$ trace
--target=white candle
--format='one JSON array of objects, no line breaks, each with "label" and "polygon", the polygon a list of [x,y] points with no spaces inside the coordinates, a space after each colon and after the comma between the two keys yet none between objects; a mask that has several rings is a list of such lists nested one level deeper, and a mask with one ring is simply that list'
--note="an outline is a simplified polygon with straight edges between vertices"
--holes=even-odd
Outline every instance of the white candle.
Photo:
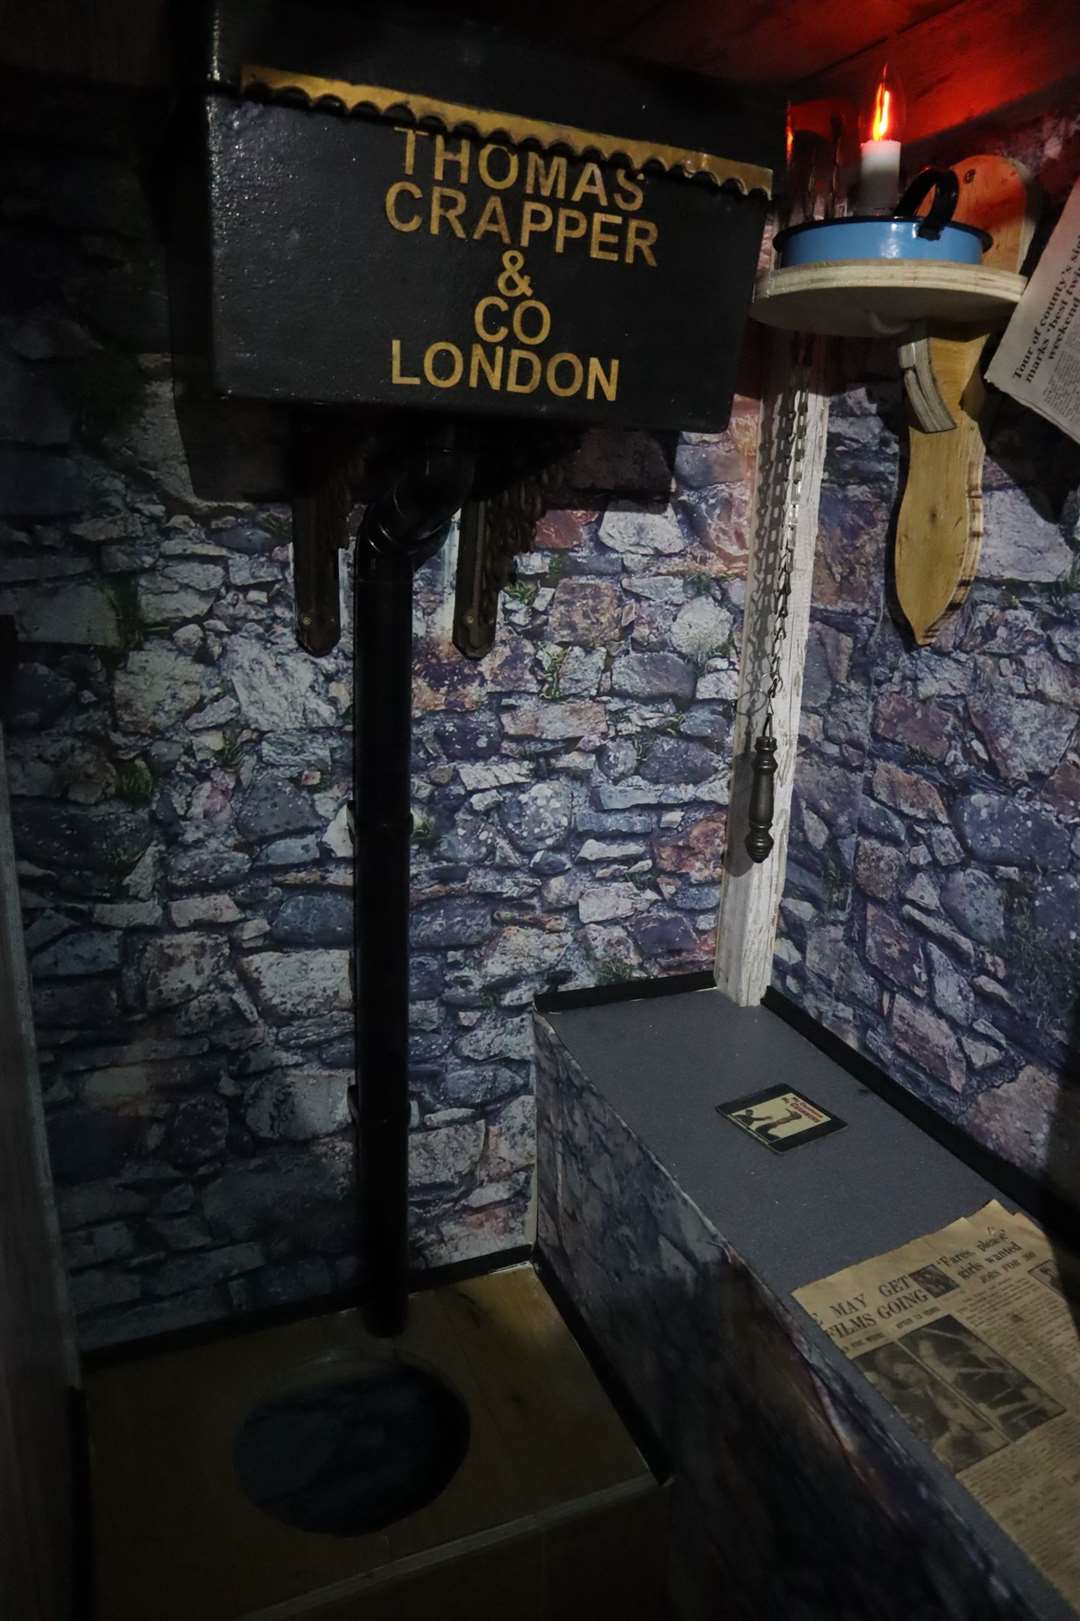
[{"label": "white candle", "polygon": [[898,200],[901,147],[900,141],[889,139],[871,139],[861,144],[861,154],[858,210],[860,214],[891,214]]}]

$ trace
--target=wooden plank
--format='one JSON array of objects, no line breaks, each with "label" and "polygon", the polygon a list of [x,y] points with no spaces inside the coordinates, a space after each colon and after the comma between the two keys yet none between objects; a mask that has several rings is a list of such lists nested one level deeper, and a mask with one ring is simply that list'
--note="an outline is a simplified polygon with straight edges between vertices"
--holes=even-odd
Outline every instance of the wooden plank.
[{"label": "wooden plank", "polygon": [[577,0],[552,0],[541,7],[530,8],[527,14],[511,0],[460,0],[447,10],[458,10],[471,19],[526,32],[529,38],[563,48],[573,48],[589,42],[609,43],[613,49],[625,48],[623,42],[636,21],[654,10],[655,0],[596,0],[584,7]]},{"label": "wooden plank", "polygon": [[385,1572],[352,1591],[329,1597],[316,1594],[243,1617],[240,1621],[437,1621],[486,1621],[486,1617],[513,1616],[514,1621],[543,1621],[542,1602],[544,1542],[541,1535],[527,1532],[487,1546],[458,1548],[452,1555],[452,1569],[445,1560],[419,1570]]},{"label": "wooden plank", "polygon": [[597,1621],[603,1617],[617,1617],[619,1621],[662,1621],[670,1615],[668,1541],[669,1491],[656,1489],[584,1517],[566,1521],[549,1532],[545,1539],[544,1621]]},{"label": "wooden plank", "polygon": [[909,420],[909,463],[897,526],[895,565],[897,597],[918,644],[931,644],[945,619],[963,603],[974,579],[983,536],[981,478],[986,446],[980,424],[988,394],[979,372],[979,360],[987,335],[984,329],[972,339],[966,330],[937,327],[930,343],[933,369],[939,392],[956,425],[947,432],[928,433]]},{"label": "wooden plank", "polygon": [[[395,1559],[418,1553],[479,1527],[525,1516],[528,1508],[517,1462],[484,1416],[485,1378],[445,1331],[446,1304],[436,1291],[415,1297],[406,1333],[391,1345],[367,1337],[355,1312],[340,1313],[96,1373],[88,1382],[91,1433],[96,1455],[95,1495],[101,1611],[117,1621],[143,1621],[144,1594],[160,1569],[172,1572],[154,1621],[182,1621],[197,1610],[203,1621],[224,1621],[355,1575],[375,1572]],[[395,1351],[438,1368],[443,1378],[466,1399],[474,1423],[466,1462],[439,1499],[390,1530],[352,1538],[298,1532],[265,1514],[240,1492],[230,1460],[236,1433],[251,1407],[312,1364],[392,1355]],[[186,1523],[189,1537],[178,1550],[174,1526]]]},{"label": "wooden plank", "polygon": [[[979,366],[989,332],[986,324],[958,329],[932,323],[926,347],[939,394],[955,425],[949,432],[927,432],[914,421],[909,422],[909,461],[897,526],[895,570],[897,596],[918,645],[930,645],[947,617],[964,603],[976,574],[983,538],[982,475],[987,437],[1000,396],[986,389]],[[1036,206],[1026,172],[1006,158],[978,154],[955,166],[961,186],[956,219],[990,230],[994,238],[984,262],[1001,272],[1015,272],[1026,256],[1034,229]]]},{"label": "wooden plank", "polygon": [[650,59],[688,67],[743,84],[784,85],[801,80],[950,6],[954,0],[870,0],[856,7],[847,0],[802,0],[802,4],[777,4],[775,0],[744,0],[738,7],[716,5],[715,0],[671,0],[648,13],[644,20],[629,27],[619,41],[620,46]]},{"label": "wooden plank", "polygon": [[954,216],[956,222],[976,225],[990,233],[993,240],[983,256],[983,266],[1007,272],[1019,272],[1024,266],[1044,202],[1041,190],[1026,167],[1018,162],[995,155],[977,154],[953,165],[959,182],[959,194]]},{"label": "wooden plank", "polygon": [[75,1355],[64,1303],[60,1247],[44,1133],[8,802],[3,737],[0,729],[0,1527],[0,1611],[21,1621],[62,1621],[69,1614],[72,1543],[72,1465],[69,1435],[69,1390],[77,1380]]},{"label": "wooden plank", "polygon": [[[717,987],[742,1006],[758,1004],[771,979],[778,907],[783,891],[791,803],[797,752],[806,644],[810,610],[820,488],[824,460],[829,404],[826,370],[826,339],[815,338],[808,373],[808,409],[800,480],[792,460],[790,440],[783,430],[793,378],[793,352],[801,338],[780,332],[770,336],[770,364],[763,409],[763,429],[755,481],[754,512],[743,627],[727,844],[718,926],[715,973]],[[779,650],[781,682],[773,713],[777,766],[774,787],[773,852],[763,864],[754,865],[745,851],[751,749],[763,722],[773,644],[773,613],[778,555],[792,517],[795,525],[791,589],[786,627]],[[777,523],[774,499],[777,477],[786,491],[782,522]]]},{"label": "wooden plank", "polygon": [[21,0],[4,0],[0,21],[0,62],[46,79],[62,77],[126,87],[163,87],[176,77],[173,57],[179,43],[178,19],[168,0],[59,0],[36,0],[32,6]]},{"label": "wooden plank", "polygon": [[518,1454],[527,1435],[529,1467],[523,1486],[529,1511],[538,1513],[554,1505],[604,1490],[626,1480],[649,1478],[649,1470],[600,1389],[584,1356],[531,1267],[526,1265],[463,1283],[448,1300],[447,1327],[451,1323],[470,1365],[482,1368],[490,1410],[508,1451]]},{"label": "wooden plank", "polygon": [[[1080,77],[1080,9],[1075,0],[962,0],[957,4],[898,33],[887,46],[890,65],[897,70],[906,89],[908,106],[903,138],[907,146],[993,114],[1006,114],[1009,108],[1034,97],[1042,97]],[[819,73],[813,72],[792,89],[796,99],[838,94],[860,102],[883,59],[883,46],[876,44]]]},{"label": "wooden plank", "polygon": [[[93,1443],[100,1612],[112,1621],[145,1621],[146,1592],[155,1590],[154,1621],[230,1621],[249,1616],[306,1614],[317,1595],[341,1605],[387,1575],[443,1562],[452,1548],[497,1542],[608,1496],[654,1489],[653,1480],[530,1266],[414,1296],[407,1331],[398,1341],[372,1341],[351,1311],[98,1370],[87,1381]],[[456,1476],[433,1503],[378,1533],[354,1537],[323,1536],[295,1530],[263,1513],[242,1495],[231,1464],[234,1439],[244,1417],[265,1396],[304,1379],[307,1368],[399,1353],[431,1367],[467,1401],[472,1428],[468,1453]]]},{"label": "wooden plank", "polygon": [[835,337],[901,337],[912,324],[932,319],[983,324],[983,331],[1005,326],[1024,290],[1025,278],[1005,270],[944,262],[898,262],[894,260],[842,260],[760,272],[757,278],[751,315],[763,324],[793,331],[811,331]]},{"label": "wooden plank", "polygon": [[[1071,0],[870,0],[855,8],[844,0],[750,1],[737,8],[719,8],[709,0],[674,0],[652,7],[643,0],[599,0],[598,5],[573,7],[561,0],[527,19],[525,32],[566,49],[597,49],[695,69],[747,85],[788,85],[797,99],[839,94],[861,101],[886,49],[908,87],[909,113],[905,141],[911,143],[1049,91],[1080,74],[1080,8]],[[164,0],[35,0],[5,0],[0,26],[0,63],[48,82],[58,78],[159,92],[175,78],[179,32]],[[521,9],[507,0],[456,0],[454,9],[509,28],[522,27]]]},{"label": "wooden plank", "polygon": [[511,1612],[522,1621],[596,1621],[596,1617],[617,1614],[621,1621],[670,1621],[668,1570],[668,1491],[653,1480],[500,1529],[487,1537],[467,1538],[441,1549],[430,1558],[398,1561],[365,1579],[342,1583],[336,1592],[316,1592],[244,1616],[238,1621],[432,1621],[470,1621]]}]

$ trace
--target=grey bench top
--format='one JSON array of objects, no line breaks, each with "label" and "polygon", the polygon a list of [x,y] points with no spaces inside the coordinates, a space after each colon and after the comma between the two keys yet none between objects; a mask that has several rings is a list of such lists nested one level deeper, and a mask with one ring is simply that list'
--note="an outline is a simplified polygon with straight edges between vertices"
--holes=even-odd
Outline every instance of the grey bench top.
[{"label": "grey bench top", "polygon": [[[901,1245],[973,1212],[1001,1194],[994,1186],[766,1008],[739,1008],[716,990],[705,990],[547,1012],[544,1016],[593,1085],[766,1287],[783,1299],[804,1284]],[[843,1379],[857,1383],[858,1395],[937,1476],[941,1491],[963,1514],[1016,1590],[1048,1621],[1075,1617],[1075,1613],[820,1331],[809,1325]],[[773,1153],[715,1112],[716,1105],[783,1082],[845,1121],[847,1128],[783,1154]]]}]

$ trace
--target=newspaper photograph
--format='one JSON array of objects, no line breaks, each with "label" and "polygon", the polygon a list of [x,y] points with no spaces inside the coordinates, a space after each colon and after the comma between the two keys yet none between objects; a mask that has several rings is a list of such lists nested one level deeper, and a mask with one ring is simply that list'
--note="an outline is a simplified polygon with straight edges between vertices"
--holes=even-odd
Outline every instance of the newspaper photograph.
[{"label": "newspaper photograph", "polygon": [[1080,1606],[1080,1280],[1072,1271],[1064,1282],[1051,1244],[1034,1222],[994,1201],[974,1214],[909,1244],[794,1291],[796,1299],[907,1424],[1075,1608]]}]

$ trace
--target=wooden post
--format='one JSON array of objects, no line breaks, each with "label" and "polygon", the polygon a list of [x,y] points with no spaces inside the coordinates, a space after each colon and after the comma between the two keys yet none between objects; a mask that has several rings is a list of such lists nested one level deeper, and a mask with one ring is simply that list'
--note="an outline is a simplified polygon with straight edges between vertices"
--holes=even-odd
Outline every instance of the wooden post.
[{"label": "wooden post", "polygon": [[[727,845],[719,918],[715,968],[716,986],[741,1006],[757,1004],[770,983],[778,907],[783,890],[789,820],[796,759],[819,505],[829,407],[826,371],[826,339],[815,337],[805,378],[808,396],[800,469],[792,426],[791,393],[797,382],[793,358],[804,340],[797,334],[780,331],[769,334],[770,349],[754,495],[752,533],[742,640]],[[776,575],[794,521],[794,551],[788,614],[779,652],[781,681],[773,709],[773,727],[777,742],[772,854],[762,865],[753,864],[746,852],[751,748],[765,718],[773,645]]]}]

